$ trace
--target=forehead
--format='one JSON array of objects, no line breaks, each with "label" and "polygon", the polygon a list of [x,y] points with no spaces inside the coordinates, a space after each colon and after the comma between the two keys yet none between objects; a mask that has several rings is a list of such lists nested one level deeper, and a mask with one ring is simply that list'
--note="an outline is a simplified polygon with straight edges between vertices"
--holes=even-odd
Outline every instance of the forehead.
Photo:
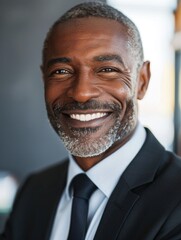
[{"label": "forehead", "polygon": [[53,30],[50,35],[47,46],[46,54],[46,58],[55,57],[58,55],[70,55],[77,52],[82,53],[83,56],[86,51],[86,54],[94,54],[94,50],[103,54],[104,51],[116,54],[120,53],[122,55],[128,55],[127,48],[128,36],[126,27],[120,23],[116,21],[102,18],[92,17],[87,18],[73,19],[67,21],[63,23],[59,23]]},{"label": "forehead", "polygon": [[117,21],[110,19],[103,18],[97,17],[89,17],[85,18],[77,18],[68,20],[62,23],[60,23],[54,28],[55,32],[61,30],[62,33],[69,33],[67,32],[82,34],[80,33],[86,32],[91,34],[94,33],[101,33],[105,34],[120,33],[122,32],[123,35],[126,35],[127,30],[125,26]]}]

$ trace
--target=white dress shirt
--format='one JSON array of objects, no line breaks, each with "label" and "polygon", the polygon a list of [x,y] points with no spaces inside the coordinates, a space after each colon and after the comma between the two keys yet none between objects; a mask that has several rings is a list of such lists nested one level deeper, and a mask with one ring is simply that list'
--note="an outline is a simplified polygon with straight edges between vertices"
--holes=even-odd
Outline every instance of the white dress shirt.
[{"label": "white dress shirt", "polygon": [[[130,140],[124,145],[105,159],[101,161],[97,164],[87,171],[85,173],[92,181],[97,186],[97,190],[93,193],[89,201],[89,205],[88,222],[89,225],[85,239],[86,240],[93,240],[94,237],[101,218],[108,200],[118,181],[124,171],[136,155],[142,146],[145,140],[146,136],[146,132],[142,125],[138,123],[138,126],[134,134]],[[68,233],[70,224],[71,211],[72,201],[72,192],[69,191],[69,187],[72,180],[76,175],[84,172],[76,163],[71,155],[69,155],[70,162],[68,172],[67,183],[59,204],[54,222],[50,240],[67,240]]]}]

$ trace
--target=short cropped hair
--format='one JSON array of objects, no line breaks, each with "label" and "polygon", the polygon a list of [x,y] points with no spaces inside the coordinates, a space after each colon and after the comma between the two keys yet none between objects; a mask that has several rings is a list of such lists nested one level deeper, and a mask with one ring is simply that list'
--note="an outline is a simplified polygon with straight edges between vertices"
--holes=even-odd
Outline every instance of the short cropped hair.
[{"label": "short cropped hair", "polygon": [[43,53],[43,62],[44,62],[46,54],[46,50],[48,43],[49,38],[51,34],[54,29],[58,24],[63,23],[71,19],[94,17],[98,17],[101,18],[114,20],[118,22],[127,28],[128,42],[127,46],[130,51],[129,51],[132,55],[136,64],[136,70],[142,65],[144,56],[141,38],[138,30],[135,24],[126,16],[123,13],[116,9],[110,6],[105,3],[98,1],[93,1],[89,2],[85,2],[77,5],[72,8],[65,13],[53,24],[48,33],[44,42]]}]

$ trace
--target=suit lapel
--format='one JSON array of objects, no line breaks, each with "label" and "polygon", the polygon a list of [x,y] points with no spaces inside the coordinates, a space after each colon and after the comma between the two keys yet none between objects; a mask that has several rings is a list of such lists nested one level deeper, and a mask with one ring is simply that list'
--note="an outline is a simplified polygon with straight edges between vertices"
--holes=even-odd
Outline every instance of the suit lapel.
[{"label": "suit lapel", "polygon": [[136,202],[139,198],[139,196],[130,191],[124,179],[121,179],[121,183],[117,185],[107,204],[95,236],[94,240],[107,239],[112,239],[110,240],[116,239],[117,236],[123,224],[127,217],[127,216]]},{"label": "suit lapel", "polygon": [[110,197],[102,217],[96,233],[94,240],[107,239],[116,240],[123,226],[124,222],[128,220],[129,213],[139,200],[139,194],[137,190],[139,187],[144,185],[153,181],[156,173],[164,161],[164,156],[165,152],[164,149],[151,133],[148,129],[147,132],[147,138],[142,148],[127,168],[121,177],[116,187]]},{"label": "suit lapel", "polygon": [[[54,196],[50,195],[46,197],[48,197],[48,201],[46,203],[47,209],[48,207],[48,211],[47,213],[49,217],[49,220],[47,224],[47,232],[45,240],[49,240],[53,225],[57,209],[60,200],[60,196],[61,196],[63,191],[66,184],[67,174],[68,166],[67,161],[64,170],[61,175],[61,179],[58,181],[61,182],[61,185],[55,189],[55,191]],[[52,206],[50,205],[52,202]],[[53,198],[53,203],[52,201]]]},{"label": "suit lapel", "polygon": [[33,235],[32,239],[39,240],[39,239],[43,239],[47,240],[50,239],[50,236],[53,225],[54,220],[61,195],[64,189],[66,183],[67,171],[68,167],[67,166],[67,161],[65,164],[56,167],[54,172],[53,170],[51,174],[52,175],[48,175],[45,177],[52,181],[46,181],[44,187],[42,191],[40,202],[38,204],[36,208],[37,209],[36,214],[34,226]]}]

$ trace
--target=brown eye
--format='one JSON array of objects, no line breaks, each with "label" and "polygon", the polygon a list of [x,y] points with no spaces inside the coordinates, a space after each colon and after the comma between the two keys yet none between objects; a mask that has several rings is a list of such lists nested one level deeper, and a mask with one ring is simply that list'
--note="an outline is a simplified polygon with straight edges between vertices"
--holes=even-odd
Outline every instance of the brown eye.
[{"label": "brown eye", "polygon": [[62,76],[70,74],[70,71],[66,69],[57,69],[53,71],[49,74],[49,77],[57,77],[61,75]]},{"label": "brown eye", "polygon": [[105,67],[107,68],[103,68],[99,71],[102,72],[107,73],[118,72],[118,69],[117,69],[110,67]]},{"label": "brown eye", "polygon": [[65,69],[59,69],[53,72],[55,74],[68,74],[69,72]]},{"label": "brown eye", "polygon": [[121,70],[118,68],[110,66],[106,66],[99,68],[97,71],[98,76],[102,79],[105,80],[111,80],[119,78],[121,74]]},{"label": "brown eye", "polygon": [[106,68],[101,70],[103,71],[101,72],[109,72],[116,71],[114,69],[110,68]]}]

